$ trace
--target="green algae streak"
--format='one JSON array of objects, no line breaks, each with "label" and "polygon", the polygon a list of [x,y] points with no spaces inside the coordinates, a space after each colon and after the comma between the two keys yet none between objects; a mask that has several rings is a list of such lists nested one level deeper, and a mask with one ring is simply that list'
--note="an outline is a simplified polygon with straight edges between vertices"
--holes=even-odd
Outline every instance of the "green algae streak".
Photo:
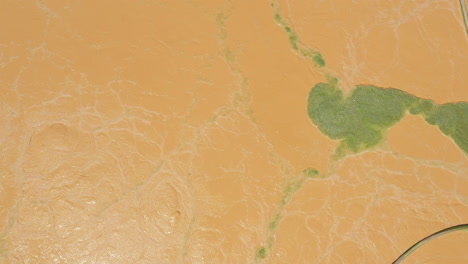
[{"label": "green algae streak", "polygon": [[406,113],[422,115],[429,124],[438,126],[444,134],[452,138],[463,151],[468,154],[468,103],[462,102],[438,105],[429,100],[419,98],[397,89],[390,88],[386,89],[368,85],[357,85],[349,96],[344,96],[337,83],[319,83],[311,89],[308,99],[308,114],[313,123],[325,134],[332,139],[342,141],[336,153],[339,158],[349,151],[355,153],[375,146],[383,140],[388,129],[402,119]]},{"label": "green algae streak", "polygon": [[273,2],[271,5],[275,12],[274,19],[278,25],[279,25],[285,30],[288,35],[290,44],[293,49],[298,52],[303,56],[312,60],[318,68],[322,68],[326,65],[325,61],[322,55],[318,52],[303,46],[300,41],[297,35],[287,24],[287,23],[283,18],[280,13],[279,8],[276,2]]}]

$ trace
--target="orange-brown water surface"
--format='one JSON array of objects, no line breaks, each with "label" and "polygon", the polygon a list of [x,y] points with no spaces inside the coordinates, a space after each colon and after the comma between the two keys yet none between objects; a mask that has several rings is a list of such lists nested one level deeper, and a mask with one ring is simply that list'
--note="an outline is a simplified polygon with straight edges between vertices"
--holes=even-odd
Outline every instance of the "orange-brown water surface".
[{"label": "orange-brown water surface", "polygon": [[[338,0],[257,1],[245,0],[135,0],[66,1],[50,0],[25,1],[1,0],[0,9],[0,263],[178,263],[182,264],[221,263],[390,263],[417,241],[439,230],[468,222],[468,154],[453,139],[419,115],[405,114],[398,122],[382,130],[382,140],[371,146],[339,153],[341,139],[330,137],[313,122],[308,114],[308,94],[317,83],[334,83],[346,96],[359,84],[398,89],[419,98],[431,100],[437,105],[468,101],[468,38],[459,1],[399,0],[360,1]],[[468,263],[468,232],[457,231],[436,239],[416,250],[402,263]]]}]

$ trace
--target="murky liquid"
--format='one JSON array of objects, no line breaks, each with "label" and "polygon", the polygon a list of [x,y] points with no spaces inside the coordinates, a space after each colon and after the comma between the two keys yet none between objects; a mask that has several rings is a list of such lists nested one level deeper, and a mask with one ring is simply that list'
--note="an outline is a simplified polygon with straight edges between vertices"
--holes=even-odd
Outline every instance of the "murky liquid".
[{"label": "murky liquid", "polygon": [[[458,1],[375,1],[369,2],[337,1],[281,1],[272,3],[265,1],[97,1],[79,2],[45,1],[28,2],[6,1],[0,4],[0,103],[0,141],[2,152],[0,175],[0,263],[390,263],[418,240],[443,228],[468,222],[468,158],[452,140],[418,116],[407,115],[397,124],[389,129],[384,141],[374,148],[338,159],[334,155],[339,142],[324,136],[307,115],[307,96],[314,85],[335,76],[346,93],[359,83],[396,88],[422,98],[431,99],[439,104],[468,100],[466,81],[468,74],[468,43]],[[457,232],[433,241],[414,252],[406,263],[467,263],[467,232]],[[326,63],[323,68],[318,66],[300,50],[319,52]],[[298,36],[299,49],[293,47],[286,26]],[[304,174],[305,169],[318,170],[318,175]],[[280,14],[284,25],[278,24],[274,14]]]}]

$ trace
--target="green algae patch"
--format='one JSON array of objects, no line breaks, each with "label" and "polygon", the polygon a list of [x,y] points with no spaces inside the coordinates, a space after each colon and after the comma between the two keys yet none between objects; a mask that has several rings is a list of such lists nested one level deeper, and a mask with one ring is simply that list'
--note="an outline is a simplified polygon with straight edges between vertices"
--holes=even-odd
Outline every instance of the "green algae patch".
[{"label": "green algae patch", "polygon": [[325,65],[325,61],[320,53],[317,53],[312,57],[315,63],[320,67],[324,67]]},{"label": "green algae patch", "polygon": [[356,152],[377,145],[383,138],[387,128],[397,123],[405,114],[406,109],[410,107],[418,98],[402,91],[395,89],[383,89],[373,86],[356,86],[350,96],[345,98],[342,92],[337,86],[323,83],[319,83],[313,88],[309,94],[308,103],[308,114],[310,118],[324,134],[335,140],[341,140],[341,144],[338,149],[338,156],[342,156],[347,149]]},{"label": "green algae patch", "polygon": [[308,99],[308,114],[313,123],[326,135],[332,139],[341,141],[336,154],[338,158],[350,151],[354,153],[376,146],[383,140],[389,127],[393,126],[402,119],[407,112],[422,115],[429,124],[438,126],[443,133],[452,138],[462,150],[468,153],[468,103],[448,103],[440,106],[429,100],[418,98],[403,91],[391,88],[384,89],[370,85],[357,85],[350,95],[345,97],[336,83],[319,83],[311,89]]},{"label": "green algae patch", "polygon": [[306,168],[303,172],[304,175],[309,178],[312,178],[318,175],[319,173],[319,171],[315,169],[309,168],[307,170]]},{"label": "green algae patch", "polygon": [[305,57],[308,58],[312,59],[315,64],[320,68],[325,66],[326,65],[325,61],[320,53],[307,48],[303,48],[300,50],[300,54]]},{"label": "green algae patch", "polygon": [[[299,41],[298,37],[294,31],[289,27],[288,26],[284,26],[285,31],[288,33],[289,39],[291,45],[294,50],[298,50],[298,41]],[[283,21],[282,23],[284,24]]]},{"label": "green algae patch", "polygon": [[441,131],[446,135],[452,138],[457,145],[468,155],[468,102],[458,102],[456,103],[449,103],[441,105],[435,108],[425,112],[426,120],[429,124],[433,125],[438,126]]},{"label": "green algae patch", "polygon": [[266,249],[265,247],[261,247],[258,251],[257,254],[257,258],[261,258],[262,259],[266,257]]}]

